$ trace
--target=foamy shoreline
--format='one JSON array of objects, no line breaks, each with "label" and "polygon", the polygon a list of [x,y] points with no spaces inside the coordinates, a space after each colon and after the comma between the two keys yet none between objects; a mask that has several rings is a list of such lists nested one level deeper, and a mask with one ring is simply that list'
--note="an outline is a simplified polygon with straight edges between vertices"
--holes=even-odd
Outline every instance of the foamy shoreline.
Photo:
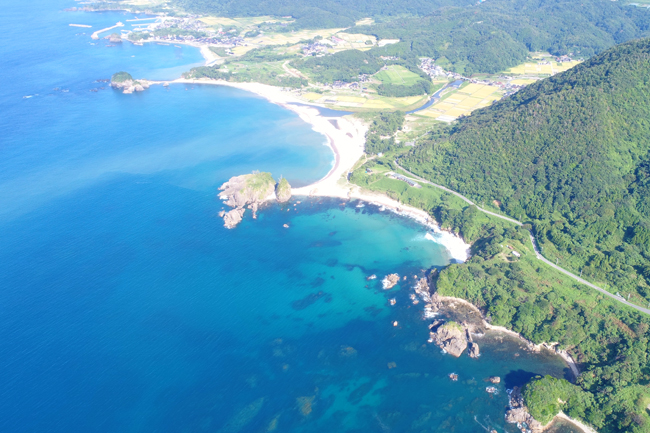
[{"label": "foamy shoreline", "polygon": [[[180,84],[201,84],[227,86],[251,92],[298,114],[301,119],[310,125],[314,131],[322,134],[326,139],[325,143],[334,153],[335,161],[333,166],[324,178],[310,185],[298,188],[292,188],[292,196],[326,197],[346,199],[356,199],[381,206],[390,211],[409,217],[430,228],[435,233],[427,238],[444,246],[454,261],[463,262],[469,258],[470,245],[457,235],[440,229],[436,221],[425,211],[411,206],[405,205],[383,194],[364,191],[359,187],[347,181],[347,175],[364,155],[365,137],[367,126],[361,121],[350,116],[340,117],[323,117],[314,104],[310,106],[289,92],[273,86],[257,83],[235,83],[222,80],[204,79],[189,79],[181,78],[168,82]],[[150,81],[151,84],[168,83],[161,81]]]}]

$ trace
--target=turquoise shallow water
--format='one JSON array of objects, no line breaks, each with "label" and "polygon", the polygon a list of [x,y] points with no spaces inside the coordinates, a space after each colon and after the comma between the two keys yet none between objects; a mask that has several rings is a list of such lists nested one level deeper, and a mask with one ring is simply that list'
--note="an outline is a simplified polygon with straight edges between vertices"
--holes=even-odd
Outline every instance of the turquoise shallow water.
[{"label": "turquoise shallow water", "polygon": [[[222,207],[215,188],[231,176],[258,169],[287,177],[295,185],[305,185],[325,175],[333,159],[323,139],[292,113],[239,90],[207,86],[154,87],[139,95],[122,95],[93,82],[123,68],[138,76],[167,79],[201,61],[196,49],[160,45],[107,47],[68,23],[83,23],[99,29],[131,17],[120,13],[66,13],[61,10],[75,4],[37,0],[29,3],[30,20],[24,20],[26,5],[13,4],[3,10],[8,24],[0,45],[9,84],[0,89],[0,301],[0,432],[248,432],[269,431],[296,432],[441,431],[474,432],[488,426],[499,431],[516,431],[503,423],[505,389],[534,373],[565,374],[565,365],[559,359],[527,353],[516,342],[483,341],[481,360],[453,359],[427,344],[427,330],[420,306],[409,303],[413,275],[433,266],[443,267],[450,261],[445,248],[425,238],[426,230],[412,221],[368,206],[361,208],[335,200],[304,200],[263,208],[255,221],[248,216],[236,230],[225,230],[216,215]],[[411,278],[390,291],[383,291],[378,280],[366,281],[367,275],[397,272]],[[484,379],[492,374],[506,378],[495,397],[486,393]],[[455,370],[461,378],[452,384],[446,375]],[[394,296],[398,305],[387,305]]]}]

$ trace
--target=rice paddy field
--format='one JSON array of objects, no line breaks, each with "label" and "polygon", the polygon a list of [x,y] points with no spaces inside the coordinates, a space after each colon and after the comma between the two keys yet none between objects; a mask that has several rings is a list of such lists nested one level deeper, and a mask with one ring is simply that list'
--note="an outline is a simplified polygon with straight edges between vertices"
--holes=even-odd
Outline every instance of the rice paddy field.
[{"label": "rice paddy field", "polygon": [[446,95],[437,103],[425,110],[418,112],[417,115],[429,117],[441,121],[450,122],[463,115],[467,115],[476,109],[488,106],[494,101],[500,99],[504,93],[498,88],[493,86],[470,83],[457,91]]},{"label": "rice paddy field", "polygon": [[399,65],[390,65],[380,71],[372,77],[386,84],[410,86],[419,81],[420,76]]},{"label": "rice paddy field", "polygon": [[407,111],[418,107],[426,102],[428,96],[424,95],[398,98],[384,97],[372,94],[364,93],[362,94],[354,92],[319,94],[321,93],[311,92],[302,95],[301,97],[310,102],[315,102],[336,109],[348,109],[354,111],[402,110]]},{"label": "rice paddy field", "polygon": [[535,53],[532,61],[516,66],[505,71],[504,73],[510,75],[523,75],[544,76],[548,76],[565,71],[581,62],[577,60],[573,60],[568,62],[556,62],[554,57],[548,53]]}]

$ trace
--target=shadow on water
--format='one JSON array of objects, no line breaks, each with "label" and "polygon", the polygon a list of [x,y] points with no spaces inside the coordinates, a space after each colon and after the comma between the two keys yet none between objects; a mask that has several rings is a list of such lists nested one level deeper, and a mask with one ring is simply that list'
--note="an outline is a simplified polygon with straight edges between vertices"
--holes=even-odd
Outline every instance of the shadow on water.
[{"label": "shadow on water", "polygon": [[518,369],[520,370],[513,370],[506,374],[504,378],[505,385],[507,389],[511,389],[515,386],[521,387],[533,378],[540,374]]}]

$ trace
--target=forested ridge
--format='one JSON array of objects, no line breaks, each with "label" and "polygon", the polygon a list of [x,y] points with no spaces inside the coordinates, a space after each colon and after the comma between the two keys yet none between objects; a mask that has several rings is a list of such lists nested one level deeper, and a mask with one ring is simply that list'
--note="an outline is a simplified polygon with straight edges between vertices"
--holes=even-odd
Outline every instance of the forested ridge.
[{"label": "forested ridge", "polygon": [[[400,159],[401,165],[422,176],[464,194],[485,206],[500,207],[505,213],[527,223],[523,228],[532,227],[548,259],[558,258],[562,266],[602,284],[640,303],[650,300],[650,39],[625,43],[607,51],[566,72],[537,83],[458,122],[449,133],[429,140]],[[461,211],[441,203],[430,210],[444,227],[457,231],[474,244],[472,258],[465,264],[452,265],[440,272],[434,281],[439,293],[466,299],[483,309],[491,322],[514,330],[536,343],[556,341],[569,350],[583,370],[575,385],[547,377],[533,380],[523,394],[534,417],[547,422],[560,409],[595,426],[600,432],[650,432],[650,420],[646,407],[650,401],[649,319],[609,301],[574,282],[565,281],[531,257],[515,261],[505,260],[502,252],[505,242],[525,250],[526,235],[483,222],[475,209],[468,207]]]},{"label": "forested ridge", "polygon": [[[176,4],[185,10],[197,13],[230,16],[292,16],[295,21],[283,30],[353,27],[350,32],[370,34],[386,39],[401,39],[400,43],[383,47],[375,47],[370,52],[372,56],[388,55],[402,58],[433,57],[442,66],[466,75],[477,73],[495,73],[524,62],[531,51],[548,51],[555,55],[571,54],[585,58],[602,51],[614,45],[631,39],[650,35],[650,10],[607,0],[582,0],[578,2],[563,0],[491,0],[478,4],[474,1],[428,0],[389,0],[381,1],[325,0],[268,0],[264,1],[242,0],[175,0]],[[355,21],[365,17],[374,17],[376,24],[369,26],[355,26]]]},{"label": "forested ridge", "polygon": [[557,257],[568,267],[595,281],[607,282],[623,294],[631,293],[639,301],[650,302],[650,277],[648,266],[650,258],[650,196],[649,192],[650,140],[650,40],[646,39],[618,46],[564,73],[539,82],[459,122],[447,140],[430,141],[402,159],[417,173],[443,184],[486,204],[500,203],[503,210],[512,217],[531,222],[547,257]]}]

